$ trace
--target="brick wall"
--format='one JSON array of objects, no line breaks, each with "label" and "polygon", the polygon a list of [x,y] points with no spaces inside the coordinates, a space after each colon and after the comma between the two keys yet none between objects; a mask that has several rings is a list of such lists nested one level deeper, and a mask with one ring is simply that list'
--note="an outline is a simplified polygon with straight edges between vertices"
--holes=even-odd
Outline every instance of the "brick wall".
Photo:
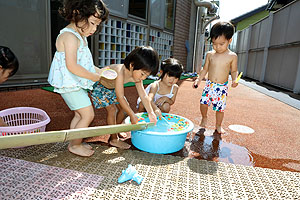
[{"label": "brick wall", "polygon": [[190,20],[190,16],[192,0],[177,0],[175,14],[175,19],[174,40],[174,53],[173,51],[174,58],[178,59],[184,66],[184,68],[186,68],[187,58],[187,51],[185,43],[189,38]]}]

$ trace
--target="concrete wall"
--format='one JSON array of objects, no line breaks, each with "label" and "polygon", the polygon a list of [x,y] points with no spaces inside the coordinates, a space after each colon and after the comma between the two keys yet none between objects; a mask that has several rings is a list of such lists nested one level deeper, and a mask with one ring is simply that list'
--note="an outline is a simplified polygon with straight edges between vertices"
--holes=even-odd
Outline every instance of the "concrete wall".
[{"label": "concrete wall", "polygon": [[243,71],[245,76],[266,83],[292,91],[295,93],[300,93],[300,11],[300,1],[294,1],[294,2],[286,6],[255,24],[249,26],[248,28],[238,32],[237,52],[239,60],[238,63],[239,71]]}]

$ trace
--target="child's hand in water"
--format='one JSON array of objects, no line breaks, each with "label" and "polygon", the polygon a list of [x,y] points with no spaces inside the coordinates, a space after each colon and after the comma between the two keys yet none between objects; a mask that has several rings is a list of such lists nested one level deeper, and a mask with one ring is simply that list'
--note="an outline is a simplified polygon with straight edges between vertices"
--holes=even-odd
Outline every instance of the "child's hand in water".
[{"label": "child's hand in water", "polygon": [[154,111],[157,117],[161,117],[162,115],[161,111],[158,107],[157,109],[154,110],[156,111]]},{"label": "child's hand in water", "polygon": [[150,122],[154,122],[156,126],[157,120],[157,118],[154,112],[150,112],[152,113],[148,113],[148,115]]}]

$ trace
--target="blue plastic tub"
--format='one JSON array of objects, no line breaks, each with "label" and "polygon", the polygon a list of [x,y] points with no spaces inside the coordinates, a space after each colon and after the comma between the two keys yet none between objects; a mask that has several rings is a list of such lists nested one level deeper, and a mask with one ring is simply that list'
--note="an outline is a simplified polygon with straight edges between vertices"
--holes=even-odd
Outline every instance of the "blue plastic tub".
[{"label": "blue plastic tub", "polygon": [[[182,149],[184,146],[185,141],[188,133],[192,131],[195,125],[189,120],[183,117],[174,114],[164,113],[163,112],[163,116],[168,122],[162,119],[158,119],[157,126],[153,127],[144,130],[136,131],[131,131],[131,140],[133,145],[137,148],[143,151],[152,153],[161,154],[166,154],[176,152]],[[148,113],[138,113],[137,115],[139,118],[139,122],[149,122]],[[130,123],[130,119],[128,116],[125,121],[126,125]]]}]

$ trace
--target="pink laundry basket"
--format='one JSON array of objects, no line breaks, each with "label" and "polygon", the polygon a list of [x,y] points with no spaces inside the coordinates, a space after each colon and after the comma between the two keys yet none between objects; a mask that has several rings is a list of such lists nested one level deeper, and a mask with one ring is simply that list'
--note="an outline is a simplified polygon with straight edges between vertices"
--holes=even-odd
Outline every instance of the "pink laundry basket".
[{"label": "pink laundry basket", "polygon": [[46,112],[40,109],[31,107],[18,107],[14,108],[6,109],[2,111],[0,111],[0,116],[8,126],[6,127],[0,127],[0,136],[14,135],[23,134],[29,134],[33,133],[44,132],[46,128],[46,126],[50,121],[50,119]]}]

